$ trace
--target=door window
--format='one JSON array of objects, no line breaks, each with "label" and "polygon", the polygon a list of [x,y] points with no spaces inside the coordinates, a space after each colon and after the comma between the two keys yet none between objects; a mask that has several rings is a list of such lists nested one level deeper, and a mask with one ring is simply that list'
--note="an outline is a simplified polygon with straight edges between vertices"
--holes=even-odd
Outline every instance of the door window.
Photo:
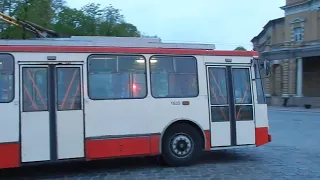
[{"label": "door window", "polygon": [[58,109],[59,111],[66,110],[80,110],[81,108],[81,87],[80,80],[81,82],[80,73],[80,68],[58,67],[57,70],[57,97]]},{"label": "door window", "polygon": [[22,71],[22,76],[23,80],[22,84],[23,92],[22,94],[23,98],[23,110],[24,112],[37,111],[47,111],[48,109],[48,89],[47,72],[47,68],[35,68],[31,67],[33,68],[23,68]]},{"label": "door window", "polygon": [[233,82],[234,86],[234,90],[235,106],[236,110],[235,119],[238,120],[253,120],[253,111],[252,102],[251,83],[250,76],[248,68],[235,68],[233,69],[232,70]]},{"label": "door window", "polygon": [[229,105],[228,101],[227,84],[227,79],[226,72],[227,74],[226,68],[222,68],[210,67],[209,66],[208,71],[209,86],[210,98],[209,96],[210,101],[211,115],[211,122],[229,121]]}]

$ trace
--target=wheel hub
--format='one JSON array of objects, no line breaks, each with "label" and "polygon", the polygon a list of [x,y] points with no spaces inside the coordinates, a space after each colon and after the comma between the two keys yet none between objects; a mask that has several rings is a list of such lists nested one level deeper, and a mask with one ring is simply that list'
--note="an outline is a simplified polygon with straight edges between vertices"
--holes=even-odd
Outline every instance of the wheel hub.
[{"label": "wheel hub", "polygon": [[171,150],[174,155],[178,157],[184,157],[188,156],[191,152],[193,148],[193,144],[191,139],[190,137],[186,135],[181,135],[181,134],[173,137],[171,143]]}]

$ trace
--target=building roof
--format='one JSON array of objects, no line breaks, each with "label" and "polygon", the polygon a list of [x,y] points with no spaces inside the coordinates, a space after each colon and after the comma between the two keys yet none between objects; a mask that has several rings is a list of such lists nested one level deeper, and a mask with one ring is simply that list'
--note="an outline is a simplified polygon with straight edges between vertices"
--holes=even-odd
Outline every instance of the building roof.
[{"label": "building roof", "polygon": [[300,0],[300,1],[293,3],[288,4],[284,6],[280,7],[283,11],[284,10],[288,8],[295,7],[296,6],[305,4],[310,2],[313,0]]},{"label": "building roof", "polygon": [[283,23],[285,19],[286,18],[283,17],[279,18],[268,21],[268,23],[264,26],[262,31],[250,41],[253,43],[256,39],[258,39],[266,32],[269,27],[275,24],[282,23]]}]

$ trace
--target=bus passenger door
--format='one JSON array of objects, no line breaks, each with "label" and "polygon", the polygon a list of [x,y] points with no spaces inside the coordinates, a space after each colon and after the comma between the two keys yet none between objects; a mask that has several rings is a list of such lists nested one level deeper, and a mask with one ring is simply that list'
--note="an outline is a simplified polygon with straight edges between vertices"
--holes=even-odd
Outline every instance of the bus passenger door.
[{"label": "bus passenger door", "polygon": [[236,145],[255,145],[255,129],[254,112],[253,103],[252,86],[251,67],[232,66],[231,70],[233,91],[234,100],[233,103],[235,115],[234,113],[233,117],[236,124],[235,127]]},{"label": "bus passenger door", "polygon": [[211,140],[211,147],[222,147],[242,145],[248,145],[255,144],[255,126],[253,118],[253,108],[252,101],[250,67],[221,66],[207,66],[207,79],[209,99],[210,122]]},{"label": "bus passenger door", "polygon": [[84,157],[84,120],[82,88],[83,87],[82,82],[82,66],[69,65],[67,66],[56,66],[56,101],[56,117],[57,149],[57,157],[60,161],[60,159],[76,158]]},{"label": "bus passenger door", "polygon": [[22,162],[51,161],[57,161],[63,159],[79,158],[84,157],[84,123],[82,85],[82,65],[52,65],[20,65],[20,99],[21,147],[21,154]]},{"label": "bus passenger door", "polygon": [[51,159],[50,148],[50,116],[49,95],[48,70],[48,66],[44,65],[31,66],[20,66],[20,122],[21,126],[20,130],[21,138],[21,161],[25,162],[46,161]]}]

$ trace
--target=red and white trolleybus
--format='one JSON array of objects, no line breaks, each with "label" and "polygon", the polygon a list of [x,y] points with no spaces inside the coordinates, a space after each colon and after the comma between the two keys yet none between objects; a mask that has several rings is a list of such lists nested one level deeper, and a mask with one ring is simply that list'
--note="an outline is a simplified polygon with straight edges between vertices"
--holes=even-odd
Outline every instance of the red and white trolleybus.
[{"label": "red and white trolleybus", "polygon": [[72,38],[20,40],[0,40],[0,168],[12,168],[38,162],[54,162],[77,159],[90,161],[99,159],[135,156],[161,156],[169,165],[176,166],[192,164],[202,151],[263,145],[271,141],[268,129],[267,107],[264,96],[259,67],[256,62],[257,52],[249,51],[222,51],[214,50],[214,45],[196,44],[160,43],[157,39],[145,38],[70,37]]}]

